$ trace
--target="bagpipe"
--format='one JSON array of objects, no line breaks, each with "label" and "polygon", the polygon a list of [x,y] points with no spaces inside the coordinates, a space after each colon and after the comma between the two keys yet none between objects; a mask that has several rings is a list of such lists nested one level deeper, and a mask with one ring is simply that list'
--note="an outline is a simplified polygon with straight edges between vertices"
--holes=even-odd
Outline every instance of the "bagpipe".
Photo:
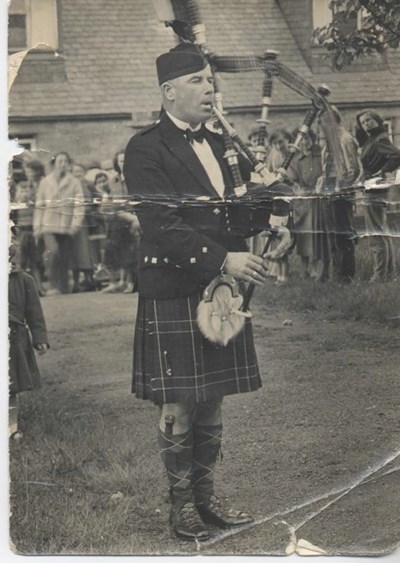
[{"label": "bagpipe", "polygon": [[[340,140],[339,128],[327,98],[330,92],[326,84],[316,88],[280,61],[276,51],[268,50],[262,55],[218,55],[210,50],[207,43],[205,27],[197,0],[152,0],[158,17],[167,27],[171,27],[182,42],[190,41],[199,47],[208,61],[214,76],[215,92],[215,106],[212,113],[217,120],[217,126],[222,132],[225,148],[225,158],[231,174],[236,196],[244,204],[262,205],[269,200],[273,215],[275,205],[284,202],[288,204],[288,218],[294,196],[285,173],[290,166],[304,138],[317,118],[326,138],[335,165],[338,182],[347,176],[346,155]],[[246,317],[251,316],[249,305],[255,286],[250,282],[242,298],[237,281],[223,272],[206,289],[198,309],[198,320],[200,328],[206,338],[215,343],[225,345],[242,329]],[[219,74],[258,71],[264,72],[261,101],[261,115],[257,121],[259,127],[256,146],[253,150],[243,141],[224,115]],[[271,102],[273,83],[276,79],[299,95],[310,100],[311,104],[298,128],[296,139],[290,146],[290,151],[278,172],[270,172],[265,164],[268,134],[267,127],[270,123],[268,117]],[[261,256],[272,255],[270,248],[272,240],[279,240],[274,252],[274,258],[282,258],[293,246],[294,235],[281,221],[280,226],[274,227],[270,215],[268,224],[263,227],[267,238]],[[238,150],[248,158],[261,183],[246,186],[241,176],[238,161]]]},{"label": "bagpipe", "polygon": [[[215,127],[222,132],[225,149],[224,155],[230,171],[236,196],[245,206],[252,202],[255,206],[270,201],[273,216],[275,203],[287,202],[289,215],[293,192],[289,189],[281,190],[287,180],[283,172],[287,171],[304,138],[317,118],[329,145],[339,181],[346,173],[346,157],[340,141],[338,126],[327,98],[330,89],[324,84],[316,88],[278,60],[278,51],[267,50],[262,56],[246,55],[218,55],[210,50],[207,43],[205,27],[197,0],[153,0],[153,4],[160,21],[173,29],[181,42],[192,42],[200,48],[207,60],[213,73],[215,90],[215,106],[212,113],[217,120]],[[221,272],[205,290],[198,308],[198,324],[205,337],[215,343],[225,345],[241,331],[246,317],[250,317],[249,304],[255,288],[254,284],[249,283],[243,297],[240,291],[238,282],[231,276]],[[260,70],[264,73],[262,90],[261,115],[257,122],[259,126],[257,145],[253,150],[243,141],[224,115],[219,73],[239,73]],[[268,118],[274,80],[278,80],[293,91],[311,101],[311,105],[298,129],[298,133],[281,168],[282,172],[274,173],[269,171],[265,163],[268,135],[267,126],[270,122]],[[272,255],[270,249],[272,240],[278,240],[279,244],[274,250],[276,258],[282,258],[293,245],[293,234],[279,221],[275,225],[270,216],[269,223],[263,230],[267,240],[260,255]],[[245,155],[252,165],[260,183],[246,186],[241,176],[238,160],[238,151]]]},{"label": "bagpipe", "polygon": [[[160,21],[173,29],[181,42],[192,42],[200,48],[209,63],[214,76],[214,129],[221,132],[224,143],[224,156],[232,178],[236,200],[235,205],[267,205],[273,216],[275,208],[286,204],[289,210],[293,195],[285,182],[284,175],[270,172],[265,163],[269,123],[268,115],[272,97],[273,82],[277,80],[301,96],[311,101],[311,105],[304,118],[290,152],[281,168],[287,170],[303,139],[318,116],[330,147],[339,180],[346,173],[346,161],[340,141],[336,122],[327,98],[330,89],[323,86],[316,88],[280,61],[276,51],[269,50],[260,56],[250,55],[218,55],[210,50],[207,43],[205,26],[196,0],[153,0],[153,4]],[[226,274],[220,274],[206,289],[198,310],[199,326],[206,338],[215,343],[226,345],[242,328],[246,318],[251,316],[249,306],[255,286],[250,282],[243,296],[237,280]],[[257,145],[254,150],[250,149],[225,117],[219,73],[240,73],[260,70],[263,74],[261,115],[257,122],[259,126]],[[265,232],[266,242],[261,253],[262,257],[270,251],[272,241],[277,240],[278,244],[274,251],[276,257],[284,256],[292,244],[291,232],[282,224],[274,227],[271,220],[258,230]],[[246,185],[241,175],[238,157],[239,151],[249,160],[260,182]],[[122,199],[114,202],[128,207],[142,203]]]}]

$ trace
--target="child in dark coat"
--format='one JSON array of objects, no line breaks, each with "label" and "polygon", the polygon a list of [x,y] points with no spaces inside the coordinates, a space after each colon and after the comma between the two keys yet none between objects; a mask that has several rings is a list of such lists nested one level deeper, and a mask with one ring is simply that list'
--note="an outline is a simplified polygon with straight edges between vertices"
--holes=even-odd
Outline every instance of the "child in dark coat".
[{"label": "child in dark coat", "polygon": [[38,291],[40,296],[44,296],[45,292],[41,282],[40,267],[42,260],[41,252],[39,248],[39,243],[35,239],[33,232],[34,196],[29,186],[28,182],[23,181],[18,183],[16,187],[15,198],[15,203],[20,204],[26,204],[26,207],[21,206],[12,211],[12,218],[17,228],[18,246],[19,264],[22,269],[32,274],[37,284]]},{"label": "child in dark coat", "polygon": [[[9,435],[16,440],[22,439],[22,434],[18,428],[18,394],[22,391],[31,390],[41,387],[40,374],[35,358],[34,349],[40,354],[45,354],[49,347],[45,320],[39,298],[37,287],[34,278],[18,267],[18,248],[15,242],[16,234],[15,227],[12,227],[12,235],[10,249],[10,258],[11,268],[9,276],[9,410]],[[32,336],[32,341],[30,335],[29,330]]]}]

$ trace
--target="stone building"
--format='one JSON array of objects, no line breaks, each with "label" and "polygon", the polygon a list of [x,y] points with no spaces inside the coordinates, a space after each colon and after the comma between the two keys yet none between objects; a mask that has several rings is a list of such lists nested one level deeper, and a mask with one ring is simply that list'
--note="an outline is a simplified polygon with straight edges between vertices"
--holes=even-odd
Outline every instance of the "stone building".
[{"label": "stone building", "polygon": [[[43,160],[58,150],[66,150],[75,158],[87,164],[94,159],[101,161],[112,157],[116,150],[123,147],[136,129],[152,121],[160,108],[154,61],[157,55],[174,45],[176,40],[172,30],[158,21],[151,0],[11,0],[9,10],[10,52],[31,48],[40,43],[50,45],[56,52],[42,47],[29,51],[10,93],[9,134],[28,148],[40,149]],[[394,51],[370,57],[340,72],[333,72],[326,58],[326,52],[312,43],[312,30],[334,17],[329,9],[329,0],[199,0],[207,31],[208,42],[212,50],[220,54],[261,54],[267,49],[277,50],[281,61],[314,85],[325,83],[331,87],[331,101],[340,107],[349,128],[354,122],[354,116],[362,107],[373,107],[384,115],[395,143],[400,146],[400,52]],[[224,104],[229,113],[229,119],[244,137],[255,123],[260,111],[262,72],[251,72],[238,75],[223,75]],[[270,128],[285,126],[291,129],[299,124],[310,102],[276,81],[274,86]]]}]

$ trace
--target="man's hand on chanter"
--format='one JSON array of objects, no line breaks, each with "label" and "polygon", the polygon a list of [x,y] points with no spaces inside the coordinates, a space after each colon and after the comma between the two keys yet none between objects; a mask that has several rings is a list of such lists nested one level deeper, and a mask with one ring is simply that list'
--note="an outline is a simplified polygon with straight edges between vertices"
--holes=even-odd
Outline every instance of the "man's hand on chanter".
[{"label": "man's hand on chanter", "polygon": [[268,277],[267,272],[268,272],[266,264],[262,258],[247,252],[228,252],[224,267],[225,272],[239,279],[251,282],[257,285],[262,285]]}]

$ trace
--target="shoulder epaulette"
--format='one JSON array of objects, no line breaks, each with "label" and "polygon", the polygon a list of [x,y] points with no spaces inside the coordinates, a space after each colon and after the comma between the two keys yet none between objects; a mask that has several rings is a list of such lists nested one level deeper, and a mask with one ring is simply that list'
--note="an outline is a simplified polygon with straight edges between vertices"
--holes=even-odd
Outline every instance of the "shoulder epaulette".
[{"label": "shoulder epaulette", "polygon": [[160,120],[158,120],[153,123],[145,127],[139,131],[139,135],[142,136],[159,126]]}]

